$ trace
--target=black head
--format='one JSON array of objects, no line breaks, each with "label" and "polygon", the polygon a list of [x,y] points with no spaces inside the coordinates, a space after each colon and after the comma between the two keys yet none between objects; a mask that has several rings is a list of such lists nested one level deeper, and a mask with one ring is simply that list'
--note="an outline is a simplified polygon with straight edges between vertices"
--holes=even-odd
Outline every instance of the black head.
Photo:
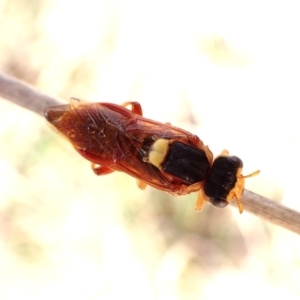
[{"label": "black head", "polygon": [[225,208],[232,199],[229,199],[231,194],[236,194],[231,192],[235,191],[234,190],[238,179],[237,176],[238,171],[243,167],[243,163],[241,159],[235,156],[229,156],[221,155],[215,159],[207,177],[203,189],[205,194],[209,199],[210,203],[214,206],[220,208]]}]

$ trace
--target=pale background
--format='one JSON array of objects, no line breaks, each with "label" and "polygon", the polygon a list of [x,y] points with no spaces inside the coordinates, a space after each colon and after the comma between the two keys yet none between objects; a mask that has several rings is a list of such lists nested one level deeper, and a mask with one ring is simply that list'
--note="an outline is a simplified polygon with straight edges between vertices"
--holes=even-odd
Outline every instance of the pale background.
[{"label": "pale background", "polygon": [[[89,100],[118,103],[133,100],[141,102],[146,117],[180,126],[198,135],[217,154],[225,148],[244,160],[244,174],[261,169],[260,176],[247,180],[247,188],[295,209],[300,210],[299,188],[300,150],[299,119],[300,22],[298,1],[161,1],[23,0],[0,0],[0,71],[16,77],[55,97],[67,100],[72,96]],[[278,299],[300,299],[300,241],[299,236],[265,222],[247,213],[240,216],[236,208],[217,210],[207,205],[201,214],[193,212],[196,195],[175,198],[150,188],[143,192],[136,187],[135,180],[120,173],[97,178],[90,169],[89,163],[80,157],[64,139],[52,131],[45,120],[2,99],[0,109],[0,299],[220,299],[252,299],[256,297]]]}]

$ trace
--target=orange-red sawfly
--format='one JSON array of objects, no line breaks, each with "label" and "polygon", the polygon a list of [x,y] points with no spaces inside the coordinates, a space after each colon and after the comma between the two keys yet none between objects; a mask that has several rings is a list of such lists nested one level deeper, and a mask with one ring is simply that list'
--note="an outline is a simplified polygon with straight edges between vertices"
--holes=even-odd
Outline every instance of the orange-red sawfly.
[{"label": "orange-red sawfly", "polygon": [[[148,185],[167,192],[173,195],[185,195],[198,190],[199,194],[196,204],[196,210],[201,210],[205,201],[209,202],[216,207],[222,208],[226,206],[233,200],[237,201],[240,213],[244,210],[240,199],[243,192],[245,178],[259,174],[259,170],[247,176],[242,175],[243,161],[235,156],[230,156],[225,150],[213,160],[213,155],[209,148],[203,144],[199,137],[179,128],[142,117],[142,106],[137,102],[126,102],[122,106],[110,103],[85,103],[73,98],[68,105],[59,105],[46,108],[45,117],[57,130],[65,136],[82,156],[91,162],[93,171],[98,175],[104,175],[116,171],[122,171],[136,178],[140,188],[144,188]],[[127,109],[130,105],[132,110]]]}]

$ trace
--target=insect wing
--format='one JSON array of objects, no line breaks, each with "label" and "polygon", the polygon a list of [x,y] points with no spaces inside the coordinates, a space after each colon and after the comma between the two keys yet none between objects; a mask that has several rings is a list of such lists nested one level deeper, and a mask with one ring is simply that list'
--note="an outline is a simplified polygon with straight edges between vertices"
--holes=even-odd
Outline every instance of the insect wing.
[{"label": "insect wing", "polygon": [[129,150],[122,158],[118,160],[116,165],[112,168],[116,170],[122,171],[159,189],[174,192],[178,186],[184,183],[179,179],[164,173],[159,169],[148,162],[147,161],[150,149],[155,140],[162,138],[172,141],[173,140],[180,141],[195,146],[191,140],[194,136],[184,130],[135,115],[127,124],[125,128],[126,133],[131,145]]}]

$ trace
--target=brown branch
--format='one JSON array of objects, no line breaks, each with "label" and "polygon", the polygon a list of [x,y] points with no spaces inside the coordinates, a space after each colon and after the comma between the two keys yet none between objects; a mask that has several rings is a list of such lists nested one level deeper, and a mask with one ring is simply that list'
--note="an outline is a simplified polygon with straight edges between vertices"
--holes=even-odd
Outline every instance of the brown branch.
[{"label": "brown branch", "polygon": [[[284,206],[276,202],[249,191],[245,190],[241,200],[243,204],[244,210],[254,214],[272,223],[294,232],[300,234],[300,213]],[[0,97],[4,98],[13,102],[16,104],[43,116],[44,109],[49,106],[61,104],[62,102],[56,99],[43,94],[32,87],[6,75],[0,74]],[[235,200],[232,205],[236,205]]]},{"label": "brown branch", "polygon": [[272,223],[280,226],[296,233],[300,234],[300,213],[281,204],[247,190],[245,190],[241,199],[245,211],[252,213]]},{"label": "brown branch", "polygon": [[32,111],[38,114],[43,116],[43,112],[45,108],[49,106],[61,104],[63,102],[42,93],[30,86],[18,80],[8,76],[0,73],[0,97],[8,100],[22,107]]}]

